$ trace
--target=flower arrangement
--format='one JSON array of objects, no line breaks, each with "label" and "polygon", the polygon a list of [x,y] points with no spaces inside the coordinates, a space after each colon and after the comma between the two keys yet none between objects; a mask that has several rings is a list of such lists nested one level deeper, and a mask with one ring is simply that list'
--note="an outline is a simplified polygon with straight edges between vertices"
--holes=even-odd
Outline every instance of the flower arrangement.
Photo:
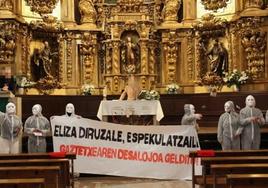
[{"label": "flower arrangement", "polygon": [[179,88],[180,88],[179,85],[175,84],[177,83],[174,83],[170,84],[166,86],[166,90],[168,94],[176,94],[177,93]]},{"label": "flower arrangement", "polygon": [[138,98],[138,99],[153,100],[159,100],[160,98],[160,96],[158,92],[154,90],[148,91],[150,90],[142,90],[139,95]]},{"label": "flower arrangement", "polygon": [[91,95],[95,88],[94,85],[90,84],[83,84],[81,90],[82,90],[82,94],[85,95]]},{"label": "flower arrangement", "polygon": [[200,84],[208,86],[213,87],[221,88],[223,84],[223,79],[215,73],[213,72],[209,72],[202,78],[201,82],[203,82]]},{"label": "flower arrangement", "polygon": [[222,88],[224,82],[222,78],[223,77],[221,77],[215,73],[213,72],[207,72],[203,77],[201,80],[201,83],[198,84],[205,86],[206,86],[209,92],[210,92],[210,96],[216,97],[215,96],[217,95],[217,91],[220,91]]},{"label": "flower arrangement", "polygon": [[225,77],[223,79],[227,86],[228,87],[230,87],[234,85],[238,87],[242,86],[241,85],[246,83],[249,78],[248,74],[244,71],[240,72],[236,69],[235,69],[230,73],[224,73]]},{"label": "flower arrangement", "polygon": [[36,82],[29,81],[25,76],[21,76],[23,77],[19,77],[17,80],[17,83],[18,87],[22,88],[31,87],[37,84],[36,83]]}]

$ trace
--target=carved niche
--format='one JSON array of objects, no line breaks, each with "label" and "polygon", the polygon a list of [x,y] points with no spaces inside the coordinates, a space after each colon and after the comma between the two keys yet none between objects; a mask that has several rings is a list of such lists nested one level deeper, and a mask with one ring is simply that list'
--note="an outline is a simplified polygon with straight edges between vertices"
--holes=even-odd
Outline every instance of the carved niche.
[{"label": "carved niche", "polygon": [[[224,39],[227,26],[228,26],[228,22],[224,19],[216,18],[216,16],[212,14],[207,14],[202,17],[201,21],[193,25],[195,33],[196,43],[196,61],[197,69],[196,73],[197,77],[197,81],[201,81],[201,77],[202,77],[207,74],[212,76],[213,69],[212,71],[211,66],[212,60],[210,62],[209,59],[213,57],[209,57],[209,50],[211,45],[217,45],[222,46],[222,52],[227,53],[225,48],[222,43]],[[217,75],[215,72],[215,76],[220,76],[221,78],[221,75]]]}]

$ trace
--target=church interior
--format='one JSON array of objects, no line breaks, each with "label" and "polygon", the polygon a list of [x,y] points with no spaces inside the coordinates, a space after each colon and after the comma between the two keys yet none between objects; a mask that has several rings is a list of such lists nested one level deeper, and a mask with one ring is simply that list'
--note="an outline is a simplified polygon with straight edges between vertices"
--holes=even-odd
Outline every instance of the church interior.
[{"label": "church interior", "polygon": [[[0,88],[0,111],[4,113],[6,109],[6,104],[11,101],[16,104],[16,112],[23,124],[32,113],[32,107],[36,104],[40,104],[43,109],[43,115],[49,119],[52,115],[60,115],[65,113],[65,104],[70,103],[74,104],[76,113],[86,118],[98,120],[97,113],[102,100],[118,100],[123,92],[128,90],[130,77],[134,75],[137,86],[143,95],[139,94],[138,99],[159,100],[163,110],[164,117],[157,123],[161,126],[170,125],[180,125],[185,110],[183,105],[191,104],[195,105],[195,110],[203,116],[198,122],[199,126],[197,132],[201,149],[206,150],[221,150],[221,145],[217,140],[217,129],[219,117],[224,111],[224,105],[226,101],[232,100],[238,113],[245,105],[247,95],[253,95],[256,101],[256,105],[261,111],[264,117],[268,107],[268,42],[267,38],[268,24],[268,0],[262,0],[0,0]],[[115,187],[176,187],[185,188],[193,186],[190,181],[167,181],[140,179],[116,178],[99,175],[89,177],[81,175],[74,184],[76,188]],[[108,122],[117,122],[127,124],[139,124],[151,126],[156,123],[149,117],[142,118],[108,117]],[[268,129],[264,125],[261,129],[261,140],[260,149],[268,149]],[[53,152],[52,136],[46,138],[48,142],[47,151]],[[22,152],[27,153],[27,136],[22,139]]]}]

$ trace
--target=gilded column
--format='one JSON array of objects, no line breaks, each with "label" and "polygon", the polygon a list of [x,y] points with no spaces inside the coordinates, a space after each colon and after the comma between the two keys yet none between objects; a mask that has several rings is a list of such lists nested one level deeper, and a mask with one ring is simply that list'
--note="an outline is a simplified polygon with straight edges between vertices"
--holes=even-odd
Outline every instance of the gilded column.
[{"label": "gilded column", "polygon": [[73,71],[73,49],[72,47],[74,35],[73,32],[67,32],[66,35],[66,69],[67,67],[66,71],[67,81],[70,82],[72,81]]},{"label": "gilded column", "polygon": [[186,22],[191,22],[196,19],[197,15],[197,2],[194,0],[190,0],[192,1],[183,1],[183,21]]},{"label": "gilded column", "polygon": [[84,76],[84,82],[86,83],[90,83],[94,81],[94,77],[95,63],[96,49],[96,36],[88,32],[85,32],[82,37],[82,43],[80,49],[83,56],[83,60]]},{"label": "gilded column", "polygon": [[120,61],[119,63],[120,52],[119,48],[120,42],[119,40],[116,40],[112,42],[113,46],[112,59],[112,72],[115,76],[116,75],[120,74]]},{"label": "gilded column", "polygon": [[168,83],[172,83],[176,81],[176,74],[175,76],[176,71],[177,53],[177,49],[176,42],[174,41],[176,38],[176,33],[173,31],[168,34],[168,40],[164,46],[165,58],[166,58],[165,61],[167,65],[166,69],[167,75],[167,81]]},{"label": "gilded column", "polygon": [[147,62],[148,56],[148,51],[147,42],[149,41],[141,39],[140,41],[141,55],[141,74],[148,74],[148,66]]},{"label": "gilded column", "polygon": [[66,27],[70,26],[74,26],[75,24],[74,5],[75,7],[74,2],[74,0],[63,0],[65,1],[61,1],[61,21],[64,22],[64,23]]},{"label": "gilded column", "polygon": [[13,14],[14,8],[14,4],[13,0],[0,0],[0,18],[10,18],[14,17],[14,12]]}]

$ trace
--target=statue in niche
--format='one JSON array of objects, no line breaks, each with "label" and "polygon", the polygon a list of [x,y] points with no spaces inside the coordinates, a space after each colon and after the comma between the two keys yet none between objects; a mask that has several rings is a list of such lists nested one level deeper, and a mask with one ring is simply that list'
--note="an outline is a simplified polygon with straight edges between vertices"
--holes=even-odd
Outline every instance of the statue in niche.
[{"label": "statue in niche", "polygon": [[177,14],[180,7],[181,1],[179,0],[166,0],[165,3],[165,5],[162,12],[162,16],[164,21],[177,21],[178,19]]},{"label": "statue in niche", "polygon": [[96,10],[92,1],[90,0],[80,0],[78,5],[79,11],[81,15],[81,21],[82,25],[84,23],[91,23],[95,24],[96,20]]},{"label": "statue in niche", "polygon": [[31,59],[32,70],[33,78],[34,81],[38,81],[43,78],[53,78],[52,73],[51,66],[52,68],[52,62],[53,56],[58,54],[57,52],[53,53],[52,54],[51,49],[48,42],[46,41],[43,43],[44,47],[45,48],[35,48],[32,56]]},{"label": "statue in niche", "polygon": [[126,37],[126,41],[124,41],[121,47],[121,61],[123,64],[123,68],[125,72],[129,74],[133,74],[136,73],[137,69],[139,65],[139,46],[133,42],[131,37],[127,36],[129,37]]},{"label": "statue in niche", "polygon": [[228,72],[228,52],[226,48],[224,47],[223,43],[219,42],[217,38],[213,46],[206,54],[207,55],[210,68],[210,72],[213,72],[217,74],[217,75],[222,77],[224,72]]}]

